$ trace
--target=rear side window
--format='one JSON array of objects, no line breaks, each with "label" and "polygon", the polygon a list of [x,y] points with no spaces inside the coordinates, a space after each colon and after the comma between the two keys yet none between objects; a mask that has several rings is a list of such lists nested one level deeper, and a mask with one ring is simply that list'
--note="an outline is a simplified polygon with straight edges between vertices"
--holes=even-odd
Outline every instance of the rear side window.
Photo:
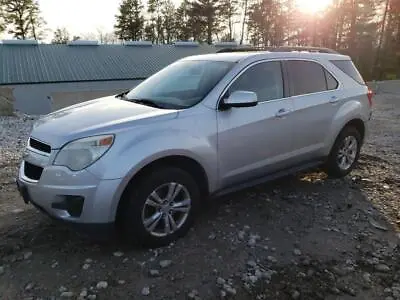
[{"label": "rear side window", "polygon": [[357,69],[351,60],[331,60],[330,62],[333,64],[357,82],[363,85],[365,85],[365,83],[362,77]]},{"label": "rear side window", "polygon": [[299,61],[296,60],[287,62],[288,70],[292,85],[292,96],[301,95],[315,93],[325,91],[327,90],[327,84],[325,72],[324,68],[320,65],[314,62],[308,61]]},{"label": "rear side window", "polygon": [[329,90],[333,90],[338,88],[338,83],[336,79],[326,70],[324,70],[325,72],[326,81],[327,85],[327,89]]}]

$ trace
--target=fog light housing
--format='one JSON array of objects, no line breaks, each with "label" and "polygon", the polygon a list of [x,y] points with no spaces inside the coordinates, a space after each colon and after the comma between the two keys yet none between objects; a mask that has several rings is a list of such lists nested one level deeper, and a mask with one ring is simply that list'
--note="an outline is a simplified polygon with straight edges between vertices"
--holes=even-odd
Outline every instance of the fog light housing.
[{"label": "fog light housing", "polygon": [[80,217],[82,213],[84,201],[84,197],[80,196],[72,195],[61,195],[63,196],[58,196],[63,199],[62,200],[61,202],[56,202],[51,205],[52,208],[66,211],[73,217]]}]

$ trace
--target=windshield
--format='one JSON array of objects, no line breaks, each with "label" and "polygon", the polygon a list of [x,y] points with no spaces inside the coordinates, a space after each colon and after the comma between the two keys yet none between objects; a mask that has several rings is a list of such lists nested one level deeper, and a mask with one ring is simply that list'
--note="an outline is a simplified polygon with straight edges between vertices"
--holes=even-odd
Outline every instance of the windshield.
[{"label": "windshield", "polygon": [[187,108],[193,106],[201,101],[232,67],[234,63],[230,62],[210,61],[178,61],[161,70],[141,83],[124,96],[126,100],[134,101],[146,105],[152,105],[161,108]]}]

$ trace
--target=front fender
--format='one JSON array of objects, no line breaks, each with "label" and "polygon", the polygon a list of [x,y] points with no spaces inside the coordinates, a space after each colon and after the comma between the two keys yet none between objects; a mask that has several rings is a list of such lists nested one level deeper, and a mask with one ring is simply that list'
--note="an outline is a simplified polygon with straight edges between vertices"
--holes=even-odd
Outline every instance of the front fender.
[{"label": "front fender", "polygon": [[[128,133],[116,138],[116,144],[118,143],[116,149],[112,149],[98,162],[89,168],[90,172],[104,180],[120,178],[125,178],[128,182],[137,172],[150,163],[158,159],[169,156],[184,156],[192,159],[198,162],[203,168],[208,178],[210,191],[214,189],[217,181],[217,151],[214,137],[208,139],[198,137],[191,135],[186,131],[168,128],[164,130],[158,130],[153,132],[145,131],[133,138],[128,139]],[[117,139],[124,141],[119,143]]]}]

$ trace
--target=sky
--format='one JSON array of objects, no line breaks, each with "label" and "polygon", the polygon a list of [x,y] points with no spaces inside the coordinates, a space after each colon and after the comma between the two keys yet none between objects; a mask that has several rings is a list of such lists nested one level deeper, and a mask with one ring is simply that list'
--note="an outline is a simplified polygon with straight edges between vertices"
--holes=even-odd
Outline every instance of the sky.
[{"label": "sky", "polygon": [[[40,5],[43,15],[51,30],[53,30],[58,27],[66,27],[72,35],[81,35],[90,32],[96,32],[98,28],[106,32],[112,31],[115,20],[115,16],[118,12],[119,0],[39,0]],[[299,7],[303,10],[311,13],[322,9],[328,5],[332,0],[296,0]],[[178,5],[181,0],[174,0],[175,4]]]},{"label": "sky", "polygon": [[[61,27],[66,27],[71,36],[79,36],[84,37],[90,34],[97,34],[98,30],[104,33],[112,32],[115,21],[115,16],[117,13],[120,0],[39,0],[40,8],[43,16],[47,23],[48,33],[47,41],[51,39],[56,28]],[[296,0],[297,4],[303,11],[313,13],[326,7],[332,0]],[[177,7],[181,0],[173,0]]]},{"label": "sky", "polygon": [[53,31],[58,27],[66,27],[71,35],[81,35],[89,33],[96,33],[98,29],[102,30],[104,32],[112,31],[115,20],[115,15],[117,14],[119,1],[117,0],[39,0],[40,7],[44,18],[47,22],[47,26]]}]

